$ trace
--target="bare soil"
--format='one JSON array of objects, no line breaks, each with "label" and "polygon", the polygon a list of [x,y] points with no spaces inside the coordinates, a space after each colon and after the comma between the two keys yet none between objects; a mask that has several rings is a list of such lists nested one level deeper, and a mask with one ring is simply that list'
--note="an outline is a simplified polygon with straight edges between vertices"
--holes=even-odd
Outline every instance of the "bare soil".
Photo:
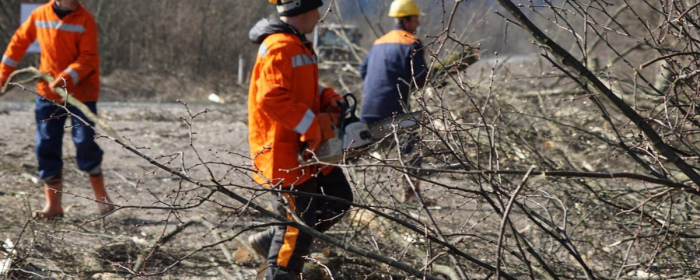
[{"label": "bare soil", "polygon": [[[42,207],[44,198],[42,183],[36,178],[37,166],[34,150],[34,103],[11,101],[0,103],[0,213],[0,241],[11,241],[20,249],[9,278],[19,279],[48,277],[109,279],[127,277],[129,271],[138,267],[151,278],[194,279],[221,278],[221,267],[239,279],[255,279],[262,261],[257,257],[234,254],[252,230],[263,230],[266,226],[255,227],[271,220],[227,197],[216,194],[203,204],[173,212],[168,207],[192,206],[208,194],[208,189],[185,183],[105,137],[96,140],[105,152],[103,168],[109,190],[116,205],[124,207],[104,218],[99,217],[87,176],[76,167],[75,152],[67,126],[63,144],[64,171],[63,219],[47,222],[32,220],[32,212]],[[188,175],[202,182],[210,182],[209,170],[200,163],[205,162],[217,180],[234,188],[236,193],[263,205],[272,197],[247,189],[253,186],[249,171],[239,167],[249,167],[247,136],[247,114],[245,104],[195,104],[163,103],[131,103],[99,102],[98,112],[120,136],[121,140],[156,161],[179,171],[184,166]],[[397,204],[401,175],[390,169],[374,170],[353,169],[351,180],[356,192],[356,202],[370,205],[388,203],[411,214],[421,212],[416,201],[409,204]],[[317,242],[312,249],[314,256],[333,260],[335,279],[381,279],[387,275],[397,275],[384,268],[343,251]],[[378,234],[391,240],[390,233],[408,241],[421,237],[399,233],[380,224],[373,216],[354,211],[344,223],[333,228],[331,235],[354,243],[359,242],[363,248],[372,248],[371,241],[361,232],[390,231]],[[432,190],[424,185],[425,194],[443,205],[455,205],[462,195],[443,190]],[[454,215],[465,215],[471,207],[460,208],[436,207],[440,223],[450,224]],[[224,265],[227,256],[221,249],[228,249],[238,261],[236,265]],[[401,253],[405,241],[395,240],[396,250],[383,244],[381,249]],[[178,233],[161,245],[157,242],[170,232]],[[206,111],[198,115],[189,127],[189,116]],[[306,279],[324,279],[318,271],[316,277],[307,275]],[[231,240],[216,246],[217,240],[225,238]],[[147,257],[142,266],[137,266],[140,257]],[[180,233],[178,227],[194,222]],[[0,251],[0,260],[8,253]],[[427,217],[413,216],[426,221]],[[471,200],[461,204],[474,204]]]},{"label": "bare soil", "polygon": [[[160,171],[146,161],[104,137],[97,140],[105,153],[103,167],[107,185],[115,203],[121,206],[129,206],[103,219],[99,218],[96,203],[91,199],[92,195],[87,176],[76,168],[74,150],[67,127],[63,149],[65,182],[63,200],[65,216],[62,220],[47,222],[32,220],[31,213],[42,206],[44,198],[42,184],[36,178],[37,165],[34,150],[35,125],[33,108],[35,104],[28,102],[1,102],[0,108],[0,206],[0,241],[10,240],[20,248],[20,262],[15,262],[16,267],[27,271],[10,274],[20,278],[42,275],[63,278],[101,277],[106,273],[121,271],[133,264],[140,250],[151,247],[163,234],[171,231],[184,222],[192,219],[209,221],[218,225],[222,216],[231,215],[217,205],[207,203],[187,211],[176,212],[152,209],[138,209],[139,206],[163,206],[177,204],[171,195],[176,188],[193,188],[179,183],[179,179]],[[110,103],[102,102],[97,105],[100,113],[126,142],[140,148],[143,153],[162,162],[167,162],[170,156],[182,152],[185,156],[185,164],[189,166],[197,162],[190,146],[189,127],[179,117],[188,117],[185,106],[175,103]],[[197,117],[193,127],[193,145],[200,150],[204,159],[215,161],[219,150],[229,157],[218,159],[247,165],[240,155],[248,154],[247,142],[246,111],[242,105],[195,104],[188,107],[194,114],[208,108],[208,112]],[[179,258],[215,241],[211,228],[202,224],[189,227],[158,250],[164,253],[152,258],[146,267],[157,267],[162,270]],[[197,266],[212,266],[204,269],[185,269],[181,264],[159,276],[194,277],[212,277],[218,274],[216,266],[211,264],[223,256],[216,247],[192,255]],[[253,265],[240,270],[247,278],[256,275]],[[127,244],[113,250],[105,255],[104,245]],[[204,191],[193,189],[191,197],[178,199],[193,199]],[[229,242],[224,245],[235,251],[235,242]],[[206,176],[193,169],[190,174],[194,176]],[[182,165],[179,159],[171,165],[175,167]]]}]

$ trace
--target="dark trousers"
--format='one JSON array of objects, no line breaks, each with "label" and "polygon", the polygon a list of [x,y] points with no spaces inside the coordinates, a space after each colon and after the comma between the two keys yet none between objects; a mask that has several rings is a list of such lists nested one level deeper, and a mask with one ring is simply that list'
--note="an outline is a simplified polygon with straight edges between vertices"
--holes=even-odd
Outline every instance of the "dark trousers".
[{"label": "dark trousers", "polygon": [[[328,175],[319,175],[291,189],[295,192],[282,194],[288,202],[289,208],[309,226],[323,233],[340,220],[350,208],[349,204],[316,197],[309,197],[303,193],[321,194],[342,199],[353,202],[353,193],[348,182],[340,168],[334,168]],[[302,271],[304,261],[303,256],[309,256],[313,236],[306,234],[291,226],[276,226],[274,230],[274,235],[268,256],[269,267],[265,279],[292,279]],[[286,216],[292,220],[292,215],[275,199],[275,208],[278,213]]]},{"label": "dark trousers", "polygon": [[[67,112],[63,109],[55,105],[51,101],[37,97],[35,104],[36,135],[35,139],[36,143],[35,150],[38,160],[38,174],[41,179],[48,179],[61,174],[63,162],[62,161],[62,144],[67,116]],[[99,146],[95,143],[95,133],[93,129],[86,125],[76,118],[71,117],[72,135],[72,139],[75,145],[77,152],[76,158],[79,169],[83,171],[89,172],[101,165],[103,152]],[[69,111],[84,120],[88,121],[84,114],[79,110],[72,106],[68,106]],[[96,114],[96,102],[86,102],[85,104],[92,112]]]}]

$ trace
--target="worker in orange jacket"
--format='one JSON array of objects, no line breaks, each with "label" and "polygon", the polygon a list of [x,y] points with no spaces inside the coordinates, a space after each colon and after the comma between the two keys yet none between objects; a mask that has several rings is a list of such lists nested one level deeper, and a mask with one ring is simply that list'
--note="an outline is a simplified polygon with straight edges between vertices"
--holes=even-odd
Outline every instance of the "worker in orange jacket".
[{"label": "worker in orange jacket", "polygon": [[[269,0],[276,5],[279,16],[260,20],[251,30],[249,36],[251,41],[260,45],[250,84],[248,104],[249,116],[249,137],[250,151],[255,170],[254,179],[260,185],[284,191],[278,193],[280,199],[275,199],[276,211],[292,220],[292,214],[284,209],[289,208],[309,226],[323,232],[340,220],[351,205],[342,201],[308,197],[302,193],[320,194],[340,198],[348,202],[353,200],[352,191],[341,169],[332,167],[322,168],[316,165],[301,166],[297,157],[300,150],[306,145],[310,151],[315,150],[327,135],[329,125],[327,112],[340,112],[338,102],[343,98],[329,88],[324,88],[318,84],[319,75],[316,55],[305,35],[313,30],[319,18],[318,8],[323,5],[322,0]],[[259,254],[266,258],[269,265],[265,279],[291,279],[302,271],[303,257],[309,253],[312,237],[291,226],[276,226],[265,231],[250,236],[249,241],[252,248]],[[279,201],[286,201],[283,206]]]},{"label": "worker in orange jacket", "polygon": [[[63,87],[78,100],[82,102],[96,114],[96,104],[99,94],[99,78],[98,31],[96,23],[92,16],[81,4],[79,0],[54,0],[36,9],[15,33],[1,60],[0,67],[0,85],[4,85],[12,72],[16,70],[29,45],[38,40],[41,51],[40,71],[55,77],[55,81],[50,84],[42,80],[37,85],[37,90],[41,97],[36,97],[35,116],[37,129],[35,149],[39,163],[38,174],[45,184],[44,188],[46,203],[43,209],[34,213],[36,218],[50,219],[63,217],[63,210],[61,204],[62,180],[62,142],[66,115],[52,102],[61,102],[62,98],[53,89],[57,87]],[[105,189],[101,165],[103,152],[95,142],[95,131],[75,117],[71,117],[72,127],[72,138],[77,150],[77,162],[79,169],[88,173],[98,206],[101,214],[106,214],[114,209]],[[71,114],[87,120],[83,113],[70,105],[69,110]]]}]

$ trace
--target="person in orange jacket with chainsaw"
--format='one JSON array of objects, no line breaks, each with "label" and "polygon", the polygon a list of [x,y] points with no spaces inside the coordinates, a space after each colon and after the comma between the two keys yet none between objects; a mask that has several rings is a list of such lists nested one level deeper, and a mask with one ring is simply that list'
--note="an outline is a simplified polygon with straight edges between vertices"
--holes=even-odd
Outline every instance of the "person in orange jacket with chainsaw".
[{"label": "person in orange jacket with chainsaw", "polygon": [[[83,103],[95,113],[99,92],[98,32],[96,23],[92,16],[81,4],[79,0],[54,0],[36,9],[15,33],[1,60],[0,67],[0,85],[4,85],[12,72],[18,68],[21,59],[30,45],[37,39],[41,50],[40,71],[55,77],[55,81],[50,84],[42,80],[37,85],[37,91],[41,96],[36,98],[35,115],[37,129],[35,149],[39,163],[38,170],[39,177],[43,180],[46,203],[43,209],[35,212],[35,217],[43,219],[59,218],[63,216],[63,210],[61,206],[62,180],[62,144],[66,114],[52,102],[62,102],[62,98],[53,90],[57,87],[65,87],[67,92]],[[101,214],[107,214],[114,209],[104,185],[104,178],[101,167],[103,152],[95,142],[95,131],[75,117],[71,117],[72,127],[72,138],[77,150],[76,158],[79,169],[89,174],[89,178]],[[70,113],[87,121],[83,113],[69,105]]]},{"label": "person in orange jacket with chainsaw", "polygon": [[[305,224],[323,232],[339,221],[349,208],[353,198],[352,190],[341,169],[316,165],[300,165],[298,153],[306,146],[309,151],[313,151],[326,139],[333,136],[330,127],[330,112],[340,112],[339,102],[343,98],[329,88],[324,88],[318,84],[319,74],[316,55],[305,34],[312,32],[320,17],[318,9],[323,5],[322,0],[269,0],[276,5],[279,16],[260,20],[251,30],[249,36],[252,42],[260,45],[250,84],[248,101],[250,154],[255,168],[254,179],[259,185],[282,191],[274,201],[277,212],[293,220],[293,214],[302,219]],[[266,259],[269,265],[265,279],[293,279],[301,273],[305,255],[309,254],[312,237],[292,226],[280,225],[250,236],[249,241],[252,248]],[[326,199],[304,195],[304,193],[319,194],[342,199]],[[286,209],[294,212],[289,214]]]}]

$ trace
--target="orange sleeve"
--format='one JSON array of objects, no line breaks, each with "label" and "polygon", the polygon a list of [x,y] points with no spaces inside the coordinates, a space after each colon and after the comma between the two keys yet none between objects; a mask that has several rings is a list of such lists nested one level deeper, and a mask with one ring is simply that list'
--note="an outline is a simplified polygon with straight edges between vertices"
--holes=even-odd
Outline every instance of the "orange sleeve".
[{"label": "orange sleeve", "polygon": [[59,75],[67,80],[67,82],[76,85],[84,78],[91,74],[99,68],[98,41],[98,29],[96,23],[91,16],[85,25],[85,30],[79,42],[79,55],[76,61],[70,64],[67,68],[62,71]]},{"label": "orange sleeve", "polygon": [[333,88],[326,88],[319,85],[319,91],[321,94],[321,108],[326,108],[332,104],[332,103],[336,103],[339,101],[344,100],[342,96],[335,92]]},{"label": "orange sleeve", "polygon": [[19,65],[19,63],[28,48],[36,39],[36,31],[33,13],[18,29],[13,36],[0,62],[0,76],[8,77]]},{"label": "orange sleeve", "polygon": [[261,79],[257,80],[259,91],[255,98],[260,110],[287,129],[292,130],[302,135],[306,133],[313,124],[317,124],[316,116],[310,108],[297,100],[296,95],[300,95],[305,93],[300,93],[292,92],[292,58],[279,47],[272,47],[265,55],[262,61]]}]

